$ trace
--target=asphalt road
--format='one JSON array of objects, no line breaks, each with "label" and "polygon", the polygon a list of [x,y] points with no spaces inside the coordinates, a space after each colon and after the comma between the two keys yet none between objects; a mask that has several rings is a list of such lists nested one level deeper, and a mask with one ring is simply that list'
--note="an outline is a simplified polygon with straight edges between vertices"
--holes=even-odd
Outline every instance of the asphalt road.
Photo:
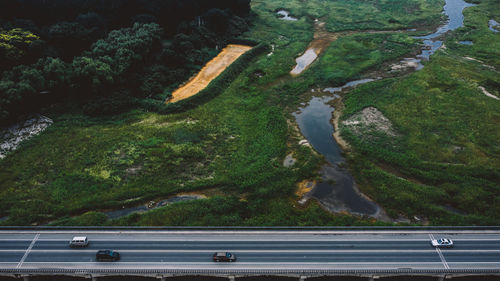
[{"label": "asphalt road", "polygon": [[[56,233],[48,232],[36,233],[22,232],[16,233],[0,232],[0,268],[159,268],[184,268],[188,269],[225,268],[235,268],[250,269],[263,268],[284,269],[288,268],[317,269],[331,268],[340,269],[376,268],[389,269],[407,268],[422,269],[441,269],[500,268],[500,233],[371,233],[342,233],[262,232],[207,232],[188,233],[168,232],[163,233],[149,232],[128,233],[124,232]],[[110,249],[118,251],[122,256],[119,262],[95,262],[95,252],[101,249]],[[235,263],[213,263],[211,257],[215,251],[230,251],[238,257]],[[433,238],[452,238],[456,246],[451,249],[434,249],[429,242]],[[72,237],[86,235],[91,243],[87,248],[71,249],[68,244]]]}]

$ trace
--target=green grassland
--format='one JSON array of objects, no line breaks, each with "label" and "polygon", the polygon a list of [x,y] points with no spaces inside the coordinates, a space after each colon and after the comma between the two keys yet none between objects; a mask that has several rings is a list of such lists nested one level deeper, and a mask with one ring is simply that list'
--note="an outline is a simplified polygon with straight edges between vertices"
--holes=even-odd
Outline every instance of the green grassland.
[{"label": "green grassland", "polygon": [[[419,44],[407,34],[391,32],[372,34],[356,31],[418,28],[431,31],[441,17],[443,0],[394,1],[256,0],[251,3],[254,13],[253,24],[245,37],[275,45],[273,56],[261,55],[215,98],[193,109],[180,113],[165,115],[137,110],[109,118],[92,118],[84,115],[76,108],[72,114],[60,114],[55,107],[45,112],[55,123],[42,134],[25,143],[21,148],[0,162],[0,215],[10,217],[3,225],[22,225],[51,222],[60,225],[362,225],[385,224],[368,218],[329,214],[314,202],[299,207],[294,194],[298,181],[317,178],[317,172],[324,159],[307,147],[298,145],[299,139],[292,114],[300,102],[308,101],[307,90],[317,86],[338,86],[374,71],[383,71],[386,64],[415,51]],[[497,36],[487,29],[482,11],[487,10],[491,17],[499,15],[488,5],[491,0],[467,11],[467,27],[452,34],[446,42],[448,49],[437,54],[424,70],[406,77],[371,83],[347,95],[345,118],[367,106],[376,106],[395,124],[401,137],[389,141],[396,149],[384,149],[384,137],[361,139],[344,129],[343,133],[353,147],[349,162],[363,191],[382,205],[390,215],[440,215],[430,222],[436,224],[465,223],[498,224],[498,160],[498,103],[477,90],[476,84],[484,86],[498,96],[498,73],[477,62],[461,58],[467,54],[497,68],[499,48],[490,44]],[[293,78],[288,74],[313,37],[315,17],[326,21],[328,31],[355,31],[334,41],[317,62],[301,76]],[[144,214],[135,214],[111,222],[99,211],[137,205],[153,199],[166,198],[180,192],[216,190],[208,199],[173,204]],[[280,8],[287,9],[300,20],[293,22],[280,20],[274,12]],[[378,166],[380,162],[399,170],[409,178],[418,178],[418,183],[394,175]],[[438,207],[449,204],[471,214],[465,217],[451,214]],[[284,156],[292,152],[298,161],[292,168],[282,167]],[[474,46],[456,45],[456,40],[474,40]],[[450,145],[463,147],[458,154],[450,152]]]},{"label": "green grassland", "polygon": [[[465,27],[453,32],[445,41],[446,48],[437,52],[422,70],[405,77],[372,83],[358,88],[347,95],[344,119],[366,107],[373,106],[382,111],[395,125],[399,133],[399,137],[391,138],[384,136],[357,136],[346,127],[341,132],[354,146],[356,153],[351,155],[354,171],[365,192],[379,203],[392,215],[420,216],[425,217],[433,224],[499,224],[500,174],[500,148],[498,140],[500,136],[500,101],[484,95],[478,87],[483,86],[493,95],[500,96],[499,87],[500,79],[499,70],[500,35],[489,30],[487,25],[488,19],[500,17],[500,7],[493,1],[481,1],[480,5],[465,10]],[[463,40],[471,40],[474,44],[470,46],[457,44]],[[463,214],[448,211],[445,206],[451,206]]]}]

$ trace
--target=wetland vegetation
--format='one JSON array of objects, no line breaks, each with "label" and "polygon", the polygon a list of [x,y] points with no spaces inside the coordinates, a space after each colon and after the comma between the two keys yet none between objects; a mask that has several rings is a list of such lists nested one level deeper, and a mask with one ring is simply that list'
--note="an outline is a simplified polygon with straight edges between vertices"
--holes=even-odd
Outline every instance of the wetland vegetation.
[{"label": "wetland vegetation", "polygon": [[[500,8],[496,0],[473,0],[475,6],[464,10],[465,26],[441,36],[444,44],[418,72],[412,67],[393,67],[406,58],[413,58],[421,51],[422,40],[414,38],[432,33],[447,20],[442,12],[445,1],[415,0],[348,1],[338,0],[252,0],[249,14],[246,1],[237,1],[239,6],[223,6],[226,1],[217,1],[217,7],[201,6],[173,27],[147,9],[126,19],[104,16],[106,34],[96,34],[69,54],[60,49],[59,26],[92,29],[78,14],[64,23],[44,19],[31,25],[24,19],[1,15],[1,39],[0,48],[23,55],[4,68],[0,85],[0,114],[5,125],[33,111],[50,117],[53,123],[45,132],[23,143],[20,148],[0,161],[0,225],[52,224],[57,225],[245,225],[260,226],[287,225],[357,225],[416,224],[447,225],[498,225],[500,221],[500,145],[500,102],[493,97],[500,97],[500,36],[490,20],[500,21]],[[335,108],[337,133],[347,144],[340,166],[351,174],[360,190],[385,211],[378,217],[329,212],[314,199],[300,205],[296,192],[303,181],[336,184],[322,179],[321,169],[328,161],[304,140],[293,113],[306,106],[313,96],[319,98],[327,95],[340,97],[324,101]],[[268,53],[257,52],[245,61],[246,69],[232,68],[231,81],[214,85],[215,95],[210,95],[194,106],[168,113],[143,104],[164,102],[179,85],[186,81],[235,37],[262,44]],[[137,206],[150,201],[191,192],[205,195],[204,199],[180,202],[156,208],[148,212],[111,219],[104,212]],[[296,61],[318,37],[328,39],[317,59],[298,76],[289,75]],[[334,93],[327,91],[360,79],[375,79],[355,88],[345,87]],[[140,56],[116,56],[112,42],[123,42],[123,53],[138,52]],[[376,122],[362,122],[371,116],[391,122],[391,134]],[[54,94],[42,102],[25,103],[27,99],[40,100],[38,93],[47,88]],[[38,53],[30,53],[36,40],[42,40]],[[295,160],[291,165],[282,165],[287,155]],[[283,20],[281,11],[297,20]],[[319,21],[325,23],[320,33],[317,27]],[[237,11],[238,16],[231,18],[229,11]]]}]

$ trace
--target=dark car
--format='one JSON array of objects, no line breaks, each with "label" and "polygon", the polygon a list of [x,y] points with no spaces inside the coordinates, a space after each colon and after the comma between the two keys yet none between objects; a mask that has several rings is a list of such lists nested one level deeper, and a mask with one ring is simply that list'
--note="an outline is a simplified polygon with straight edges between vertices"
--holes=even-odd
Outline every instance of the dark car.
[{"label": "dark car", "polygon": [[229,252],[215,252],[213,256],[213,260],[216,262],[232,262],[236,261],[236,256],[233,254]]},{"label": "dark car", "polygon": [[99,261],[117,261],[120,259],[120,255],[118,252],[111,250],[99,250],[96,254],[96,260]]}]

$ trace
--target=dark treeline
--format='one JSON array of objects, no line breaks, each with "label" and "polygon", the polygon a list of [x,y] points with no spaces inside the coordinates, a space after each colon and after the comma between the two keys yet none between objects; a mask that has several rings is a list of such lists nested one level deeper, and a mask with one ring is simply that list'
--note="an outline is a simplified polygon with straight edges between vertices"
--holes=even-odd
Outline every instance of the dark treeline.
[{"label": "dark treeline", "polygon": [[[131,26],[135,22],[146,23],[156,23],[161,26],[167,37],[172,37],[180,33],[190,35],[193,31],[190,25],[192,21],[199,26],[203,23],[207,28],[220,34],[226,33],[232,18],[237,20],[247,15],[250,10],[250,0],[69,0],[0,0],[0,24],[4,30],[11,31],[16,28],[20,28],[24,31],[28,31],[40,37],[38,41],[30,46],[21,46],[27,55],[22,58],[18,57],[7,56],[7,62],[0,66],[0,70],[19,64],[33,62],[33,57],[38,57],[42,55],[59,57],[68,60],[85,50],[94,42],[104,37],[109,31]],[[17,40],[15,45],[22,45]],[[42,49],[49,49],[43,54]],[[43,46],[44,42],[49,46]]]},{"label": "dark treeline", "polygon": [[229,41],[248,29],[246,18],[250,10],[250,0],[49,0],[0,0],[0,69],[2,73],[0,81],[0,126],[14,121],[25,114],[30,113],[52,103],[62,101],[80,104],[86,114],[97,115],[119,113],[137,104],[138,99],[149,98],[165,99],[176,85],[184,81],[196,71],[222,47]]},{"label": "dark treeline", "polygon": [[99,15],[110,28],[115,29],[129,24],[134,17],[147,16],[153,16],[166,32],[175,33],[177,24],[203,14],[212,9],[228,10],[235,14],[240,16],[248,14],[250,10],[250,0],[0,0],[0,18],[11,20],[17,18],[32,20],[38,26],[52,24],[63,21],[72,21],[79,16],[81,21],[86,21],[85,16],[90,13],[95,13]]}]

